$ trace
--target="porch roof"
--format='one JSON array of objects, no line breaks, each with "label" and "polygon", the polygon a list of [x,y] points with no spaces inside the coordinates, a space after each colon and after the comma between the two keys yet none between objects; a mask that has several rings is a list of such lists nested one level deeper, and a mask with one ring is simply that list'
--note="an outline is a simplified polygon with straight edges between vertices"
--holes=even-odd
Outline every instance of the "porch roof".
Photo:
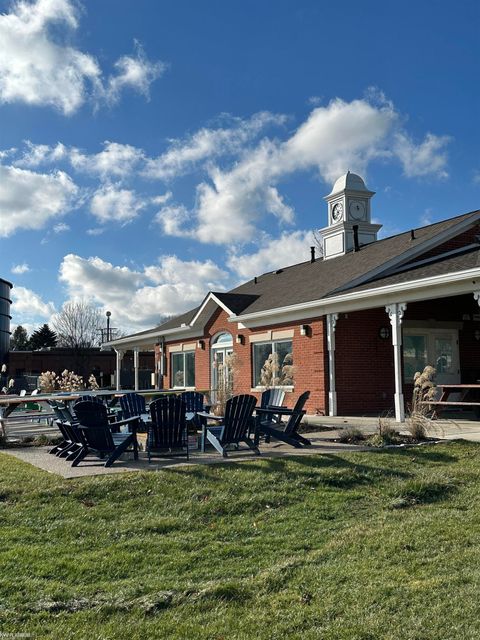
[{"label": "porch roof", "polygon": [[213,292],[206,297],[202,304],[151,329],[113,341],[109,345],[133,344],[166,334],[170,335],[191,330],[204,315],[206,303],[211,297],[231,312],[231,318],[241,322],[243,317],[291,307],[309,306],[316,301],[328,301],[335,296],[349,295],[404,282],[480,267],[480,246],[474,245],[455,255],[444,254],[426,264],[419,258],[430,250],[478,224],[480,217],[479,210],[416,229],[412,240],[411,230],[360,247],[358,251],[327,260],[317,259],[263,274],[227,292]]}]

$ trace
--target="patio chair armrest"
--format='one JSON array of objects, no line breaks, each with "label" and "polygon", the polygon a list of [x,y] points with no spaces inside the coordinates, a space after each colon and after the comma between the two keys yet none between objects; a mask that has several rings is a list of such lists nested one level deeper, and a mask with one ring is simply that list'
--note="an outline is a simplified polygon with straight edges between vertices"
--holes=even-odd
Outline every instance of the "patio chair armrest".
[{"label": "patio chair armrest", "polygon": [[130,424],[137,426],[141,419],[140,416],[134,416],[129,418],[128,418],[117,421],[109,424],[109,428],[115,427],[113,428],[119,427],[126,424]]}]

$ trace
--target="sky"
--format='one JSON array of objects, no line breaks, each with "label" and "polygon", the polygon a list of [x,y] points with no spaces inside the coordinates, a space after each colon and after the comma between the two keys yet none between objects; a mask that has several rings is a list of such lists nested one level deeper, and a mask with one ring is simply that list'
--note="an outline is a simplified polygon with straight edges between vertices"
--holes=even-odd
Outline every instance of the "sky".
[{"label": "sky", "polygon": [[337,178],[348,170],[360,174],[376,194],[372,201],[372,218],[383,225],[380,236],[387,236],[480,208],[479,112],[480,100],[478,37],[480,5],[476,0],[439,1],[311,0],[0,0],[0,277],[13,282],[12,329],[21,323],[30,332],[45,322],[51,323],[67,301],[83,299],[112,314],[112,324],[127,334],[156,326],[161,319],[195,307],[209,290],[226,290],[263,272],[309,259],[313,231],[327,225],[326,196]]}]

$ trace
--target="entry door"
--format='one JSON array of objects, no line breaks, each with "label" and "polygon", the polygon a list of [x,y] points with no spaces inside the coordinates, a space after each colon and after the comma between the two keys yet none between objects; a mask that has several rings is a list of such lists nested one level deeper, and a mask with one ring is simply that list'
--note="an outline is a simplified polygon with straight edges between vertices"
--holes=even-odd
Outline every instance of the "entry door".
[{"label": "entry door", "polygon": [[439,384],[455,384],[460,383],[460,374],[458,344],[458,332],[435,333],[431,336],[434,362],[437,373],[435,381]]},{"label": "entry door", "polygon": [[213,355],[214,362],[212,368],[212,375],[213,389],[217,389],[219,381],[219,376],[221,375],[225,378],[231,377],[231,373],[228,368],[228,362],[227,358],[233,353],[233,348],[226,347],[228,348],[216,348]]},{"label": "entry door", "polygon": [[404,331],[403,342],[404,366],[404,378],[406,383],[413,383],[413,376],[416,371],[423,371],[424,367],[428,365],[434,366],[437,372],[436,379],[437,384],[458,384],[460,380],[460,372],[458,342],[458,330],[412,329],[408,328]]}]

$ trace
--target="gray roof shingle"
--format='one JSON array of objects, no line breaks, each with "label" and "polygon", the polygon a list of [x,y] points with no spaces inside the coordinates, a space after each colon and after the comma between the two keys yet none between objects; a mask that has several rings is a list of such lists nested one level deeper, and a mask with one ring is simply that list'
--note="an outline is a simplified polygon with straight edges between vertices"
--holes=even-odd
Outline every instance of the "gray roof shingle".
[{"label": "gray roof shingle", "polygon": [[[475,211],[417,229],[412,241],[410,230],[360,247],[359,251],[328,260],[318,259],[313,262],[308,261],[264,274],[237,287],[228,292],[213,293],[236,315],[259,312],[286,306],[304,303],[332,296],[341,292],[362,290],[372,288],[372,280],[376,283],[391,283],[412,280],[412,272],[419,277],[427,277],[418,274],[446,273],[449,271],[466,268],[465,264],[479,265],[475,262],[478,258],[475,252],[443,260],[421,267],[414,264],[406,271],[374,280],[374,275],[369,283],[355,286],[355,282],[359,277],[379,269],[395,257],[401,264],[403,255],[407,261],[410,250],[416,246],[422,245],[436,236],[469,219],[475,223],[479,216],[480,211]],[[196,308],[169,320],[158,327],[159,332],[178,327],[183,323],[188,324],[195,315],[200,307]]]}]

